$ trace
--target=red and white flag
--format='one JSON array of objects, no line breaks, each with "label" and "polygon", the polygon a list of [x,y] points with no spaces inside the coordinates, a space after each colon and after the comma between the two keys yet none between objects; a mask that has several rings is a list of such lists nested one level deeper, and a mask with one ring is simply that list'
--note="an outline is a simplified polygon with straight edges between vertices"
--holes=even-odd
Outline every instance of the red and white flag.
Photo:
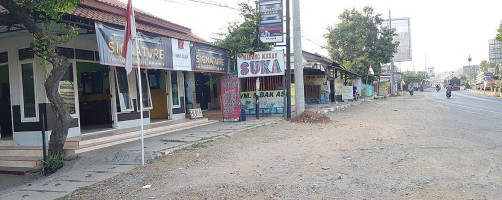
[{"label": "red and white flag", "polygon": [[368,75],[369,74],[370,75],[374,75],[374,72],[371,65],[369,65]]},{"label": "red and white flag", "polygon": [[131,0],[129,0],[128,3],[126,14],[126,21],[127,21],[125,29],[124,43],[122,51],[122,55],[126,60],[125,64],[125,68],[128,75],[132,70],[132,50],[133,52],[132,45],[133,39],[136,39],[136,28],[135,23],[134,12]]}]

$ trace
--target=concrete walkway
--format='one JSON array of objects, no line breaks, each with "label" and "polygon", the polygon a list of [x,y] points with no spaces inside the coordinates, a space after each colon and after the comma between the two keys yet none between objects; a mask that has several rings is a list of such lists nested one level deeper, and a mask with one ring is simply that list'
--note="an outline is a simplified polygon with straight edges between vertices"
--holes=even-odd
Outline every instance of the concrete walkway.
[{"label": "concrete walkway", "polygon": [[[20,185],[0,189],[0,199],[53,199],[62,197],[80,188],[85,187],[104,180],[119,174],[130,171],[136,167],[141,165],[141,145],[139,141],[136,141],[80,154],[78,159],[65,163],[65,166],[56,173],[49,176],[31,180],[27,180],[21,179]],[[281,117],[263,117],[258,120],[248,117],[248,121],[242,122],[222,122],[171,133],[150,138],[145,139],[145,160],[149,163],[153,162],[157,158],[166,155],[173,151],[181,149],[199,143],[224,137],[228,137],[234,134],[247,130],[279,121]],[[9,182],[17,178],[9,175],[10,176],[0,176],[0,182]]]}]

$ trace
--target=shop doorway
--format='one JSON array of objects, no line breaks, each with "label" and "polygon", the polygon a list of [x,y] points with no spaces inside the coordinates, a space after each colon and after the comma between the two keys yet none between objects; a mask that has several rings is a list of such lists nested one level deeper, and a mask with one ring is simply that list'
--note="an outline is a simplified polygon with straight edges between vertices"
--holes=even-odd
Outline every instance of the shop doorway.
[{"label": "shop doorway", "polygon": [[195,80],[196,98],[196,102],[200,104],[201,111],[202,110],[207,110],[209,107],[209,103],[211,100],[210,86],[209,85],[210,80],[210,76],[202,74],[203,73],[195,73]]},{"label": "shop doorway", "polygon": [[148,77],[152,103],[153,107],[150,111],[150,118],[153,123],[157,121],[161,121],[169,119],[168,104],[169,106],[168,97],[167,86],[166,71],[160,70],[147,70]]},{"label": "shop doorway", "polygon": [[80,105],[79,113],[81,128],[83,133],[101,129],[112,128],[111,94],[110,89],[110,78],[109,73],[110,69],[108,66],[104,66],[97,63],[78,62],[76,63],[77,69],[79,100],[79,107]]},{"label": "shop doorway", "polygon": [[7,65],[0,65],[0,121],[0,138],[3,139],[8,138],[12,138],[12,122],[11,107],[10,97],[9,74],[9,70]]}]

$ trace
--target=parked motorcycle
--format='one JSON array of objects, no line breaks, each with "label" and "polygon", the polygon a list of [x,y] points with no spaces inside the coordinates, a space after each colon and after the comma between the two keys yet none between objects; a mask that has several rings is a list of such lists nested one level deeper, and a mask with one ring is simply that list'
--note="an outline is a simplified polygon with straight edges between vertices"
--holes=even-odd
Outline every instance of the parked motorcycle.
[{"label": "parked motorcycle", "polygon": [[446,97],[449,99],[451,96],[451,90],[448,90],[446,93]]},{"label": "parked motorcycle", "polygon": [[409,90],[410,96],[413,96],[413,90]]}]

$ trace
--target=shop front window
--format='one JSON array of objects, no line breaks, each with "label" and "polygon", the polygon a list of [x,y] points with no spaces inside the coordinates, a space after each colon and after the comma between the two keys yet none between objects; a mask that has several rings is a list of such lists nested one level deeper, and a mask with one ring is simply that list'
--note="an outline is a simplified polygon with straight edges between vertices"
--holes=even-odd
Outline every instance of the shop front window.
[{"label": "shop front window", "polygon": [[68,109],[69,113],[73,115],[76,114],[75,103],[75,97],[74,82],[73,69],[73,65],[71,65],[67,70],[65,74],[61,80],[59,84],[59,92],[61,96],[62,97],[66,108]]},{"label": "shop front window", "polygon": [[125,68],[117,67],[115,69],[115,79],[117,95],[118,104],[116,105],[119,107],[118,112],[128,112],[133,111],[132,101],[131,96],[129,90],[129,85]]},{"label": "shop front window", "polygon": [[[150,89],[149,77],[146,70],[141,70],[141,82],[143,106],[144,109],[153,109],[151,98]],[[139,100],[139,97],[138,98]],[[139,108],[139,105],[138,106]]]},{"label": "shop front window", "polygon": [[178,76],[177,72],[173,71],[172,73],[171,71],[171,76],[172,94],[172,98],[173,106],[180,106],[179,97],[179,91]]},{"label": "shop front window", "polygon": [[21,79],[22,83],[23,110],[23,118],[36,118],[37,116],[37,110],[36,99],[35,86],[34,67],[33,63],[24,63],[26,64],[21,64],[22,75]]}]

